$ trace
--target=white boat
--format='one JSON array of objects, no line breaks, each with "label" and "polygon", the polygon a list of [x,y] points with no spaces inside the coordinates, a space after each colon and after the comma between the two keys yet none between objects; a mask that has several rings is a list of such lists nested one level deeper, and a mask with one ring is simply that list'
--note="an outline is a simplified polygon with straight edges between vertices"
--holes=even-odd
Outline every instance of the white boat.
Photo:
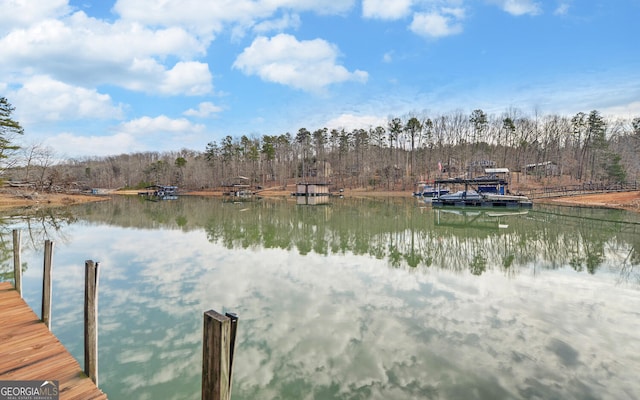
[{"label": "white boat", "polygon": [[414,196],[421,197],[426,200],[429,200],[438,196],[445,195],[449,193],[449,189],[445,188],[438,188],[432,185],[422,183],[418,185],[417,191],[413,193]]},{"label": "white boat", "polygon": [[479,193],[474,190],[461,190],[454,193],[450,193],[438,196],[438,199],[445,201],[454,201],[458,200],[462,201],[469,200],[479,200],[483,198]]}]

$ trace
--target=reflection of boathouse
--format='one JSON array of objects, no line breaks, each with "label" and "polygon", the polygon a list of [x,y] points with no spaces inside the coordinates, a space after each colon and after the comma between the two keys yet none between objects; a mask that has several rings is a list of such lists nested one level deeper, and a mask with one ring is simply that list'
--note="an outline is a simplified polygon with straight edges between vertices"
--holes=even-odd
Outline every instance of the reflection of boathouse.
[{"label": "reflection of boathouse", "polygon": [[306,205],[310,205],[327,204],[329,201],[329,184],[325,183],[296,183],[296,192],[292,194],[297,197],[297,204]]},{"label": "reflection of boathouse", "polygon": [[154,185],[144,188],[147,190],[137,193],[140,195],[145,197],[146,199],[155,201],[160,200],[174,200],[178,199],[178,186]]}]

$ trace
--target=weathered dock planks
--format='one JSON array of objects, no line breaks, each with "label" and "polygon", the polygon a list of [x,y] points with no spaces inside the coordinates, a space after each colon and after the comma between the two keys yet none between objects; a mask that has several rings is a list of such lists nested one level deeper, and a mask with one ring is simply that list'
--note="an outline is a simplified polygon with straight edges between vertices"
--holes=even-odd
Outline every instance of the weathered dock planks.
[{"label": "weathered dock planks", "polygon": [[76,399],[80,400],[97,399],[107,399],[106,395],[83,373],[80,365],[19,295],[10,282],[0,282],[0,380],[57,380],[59,384],[59,399]]}]

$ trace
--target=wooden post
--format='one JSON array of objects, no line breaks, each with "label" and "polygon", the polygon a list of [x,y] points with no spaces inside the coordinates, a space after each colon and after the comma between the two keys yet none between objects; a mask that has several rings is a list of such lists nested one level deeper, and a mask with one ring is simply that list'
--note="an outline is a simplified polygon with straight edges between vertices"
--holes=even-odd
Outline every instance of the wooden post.
[{"label": "wooden post", "polygon": [[204,313],[203,343],[202,395],[202,400],[230,400],[231,396],[231,377],[233,358],[233,351],[235,340],[235,334],[237,330],[237,315],[229,313],[223,315],[213,310],[210,310]]},{"label": "wooden post", "polygon": [[85,263],[85,288],[84,311],[84,371],[87,376],[91,378],[94,383],[98,386],[98,322],[97,318],[98,312],[98,292],[99,270],[99,263],[88,260]]},{"label": "wooden post", "polygon": [[22,279],[21,256],[21,232],[15,228],[13,231],[13,251],[14,273],[14,285],[20,296],[22,297]]},{"label": "wooden post", "polygon": [[229,398],[231,394],[233,365],[236,338],[238,317],[236,313],[224,313],[230,320],[230,348],[229,371]]},{"label": "wooden post", "polygon": [[51,309],[52,287],[52,280],[51,278],[52,266],[53,242],[49,240],[45,240],[44,257],[43,281],[42,300],[42,309],[41,318],[49,330],[51,329]]}]

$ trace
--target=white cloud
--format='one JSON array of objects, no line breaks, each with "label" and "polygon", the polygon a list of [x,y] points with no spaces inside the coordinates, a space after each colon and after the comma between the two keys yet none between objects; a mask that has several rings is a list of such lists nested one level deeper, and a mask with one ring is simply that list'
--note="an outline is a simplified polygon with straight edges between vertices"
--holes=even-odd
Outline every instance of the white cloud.
[{"label": "white cloud", "polygon": [[640,116],[640,101],[635,101],[629,103],[615,106],[607,107],[600,110],[602,114],[608,116],[621,118],[626,119],[632,119]]},{"label": "white cloud", "polygon": [[138,151],[148,151],[152,149],[156,151],[166,151],[189,147],[205,140],[199,136],[205,131],[204,125],[192,123],[184,118],[172,119],[164,115],[154,117],[143,117],[123,123],[111,129],[112,135],[87,135],[83,133],[66,132],[54,135],[46,134],[44,144],[54,149],[55,153],[63,157],[81,157],[86,155],[97,156],[105,156],[117,154],[125,154]]},{"label": "white cloud", "polygon": [[203,102],[199,104],[198,109],[190,109],[182,113],[187,116],[192,116],[201,118],[205,118],[222,111],[221,107],[217,106],[210,102]]},{"label": "white cloud", "polygon": [[280,19],[269,20],[256,24],[253,29],[256,33],[262,34],[275,31],[276,32],[281,32],[287,29],[298,29],[301,24],[301,20],[299,14],[284,14]]},{"label": "white cloud", "polygon": [[74,86],[52,79],[47,76],[36,76],[27,80],[20,89],[13,94],[17,108],[17,114],[23,123],[27,124],[31,122],[44,120],[51,121],[88,119],[120,119],[123,115],[122,105],[114,105],[110,96],[106,94],[100,94],[97,90]]},{"label": "white cloud", "polygon": [[208,68],[208,64],[199,62],[179,62],[170,70],[166,71],[163,75],[159,88],[161,93],[170,94],[202,95],[211,92],[212,88],[212,78]]},{"label": "white cloud", "polygon": [[462,25],[458,22],[465,14],[459,9],[445,9],[440,12],[420,13],[416,13],[410,26],[411,31],[421,36],[437,38],[458,34],[463,31]]},{"label": "white cloud", "polygon": [[144,59],[134,59],[131,66],[125,74],[117,80],[119,86],[136,91],[141,91],[149,93],[157,93],[165,95],[200,95],[210,93],[213,89],[211,72],[209,72],[208,64],[199,62],[178,62],[172,69],[168,69],[155,60],[150,58]]},{"label": "white cloud", "polygon": [[130,62],[134,57],[165,56],[172,55],[185,58],[204,54],[206,46],[182,29],[175,27],[153,31],[136,23],[117,22],[112,24],[89,17],[80,12],[64,20],[47,20],[23,29],[14,30],[1,39],[0,55],[10,62],[38,61],[43,64],[42,68],[57,70],[56,65],[64,60],[68,63],[79,63],[83,66],[91,65],[97,67],[105,62],[110,66]]},{"label": "white cloud", "polygon": [[554,15],[565,15],[569,12],[570,4],[568,3],[560,3],[556,9],[554,11]]},{"label": "white cloud", "polygon": [[44,1],[22,0],[5,0],[0,3],[0,35],[17,28],[29,26],[35,23],[51,18],[56,18],[65,15],[71,11],[67,0],[50,0]]},{"label": "white cloud", "polygon": [[204,125],[199,124],[195,124],[184,118],[172,119],[164,115],[161,115],[156,117],[149,117],[147,116],[132,120],[122,124],[118,129],[119,132],[125,133],[136,136],[153,135],[163,133],[192,133],[204,130]]},{"label": "white cloud", "polygon": [[456,19],[457,19],[461,20],[465,18],[465,9],[460,7],[443,7],[441,10],[443,14],[449,15]]},{"label": "white cloud", "polygon": [[105,84],[152,92],[170,93],[202,94],[211,90],[211,77],[205,64],[179,60],[171,69],[159,62],[170,56],[186,59],[205,54],[205,45],[182,29],[174,27],[157,30],[150,30],[136,23],[118,22],[112,24],[88,17],[81,11],[63,20],[46,20],[28,28],[15,30],[0,39],[0,59],[6,60],[0,66],[0,74],[11,75],[18,81],[33,74],[47,74],[55,79],[82,86]]},{"label": "white cloud", "polygon": [[49,136],[44,143],[53,149],[56,154],[62,157],[76,157],[84,155],[99,156],[105,156],[129,153],[133,151],[140,151],[144,148],[130,135],[123,132],[108,136],[80,136],[70,133],[62,133],[55,136]]},{"label": "white cloud", "polygon": [[527,15],[537,15],[541,13],[541,6],[539,2],[532,0],[497,0],[493,2],[498,4],[504,11],[515,16]]},{"label": "white cloud", "polygon": [[328,129],[344,129],[347,131],[352,131],[355,129],[365,129],[374,128],[378,126],[387,126],[387,119],[376,116],[361,116],[350,114],[343,114],[335,118],[327,121],[325,125]]},{"label": "white cloud", "polygon": [[118,13],[123,19],[137,21],[154,26],[180,26],[210,40],[217,34],[223,30],[226,24],[246,26],[251,26],[258,20],[269,18],[279,10],[288,9],[294,12],[314,12],[320,14],[343,14],[349,11],[354,5],[354,0],[334,0],[330,1],[320,0],[220,0],[203,2],[199,0],[166,0],[162,2],[155,0],[118,0],[114,6],[114,11]]},{"label": "white cloud", "polygon": [[148,150],[153,149],[156,151],[174,151],[181,148],[193,148],[193,146],[202,146],[206,141],[206,127],[202,124],[195,124],[185,118],[171,118],[165,115],[161,115],[154,117],[145,116],[121,124],[113,129],[113,132],[124,137],[131,137],[133,141],[134,147],[125,152]]},{"label": "white cloud", "polygon": [[393,20],[400,19],[409,15],[413,1],[411,0],[397,0],[393,1],[383,0],[363,0],[362,5],[362,9],[363,17],[387,20]]},{"label": "white cloud", "polygon": [[365,82],[369,76],[366,72],[358,70],[350,72],[344,67],[335,63],[339,52],[335,46],[321,39],[298,41],[295,37],[285,34],[280,34],[271,38],[259,37],[238,56],[233,66],[248,75],[257,75],[265,81],[278,83],[307,91],[319,91],[331,84],[349,81]]}]

